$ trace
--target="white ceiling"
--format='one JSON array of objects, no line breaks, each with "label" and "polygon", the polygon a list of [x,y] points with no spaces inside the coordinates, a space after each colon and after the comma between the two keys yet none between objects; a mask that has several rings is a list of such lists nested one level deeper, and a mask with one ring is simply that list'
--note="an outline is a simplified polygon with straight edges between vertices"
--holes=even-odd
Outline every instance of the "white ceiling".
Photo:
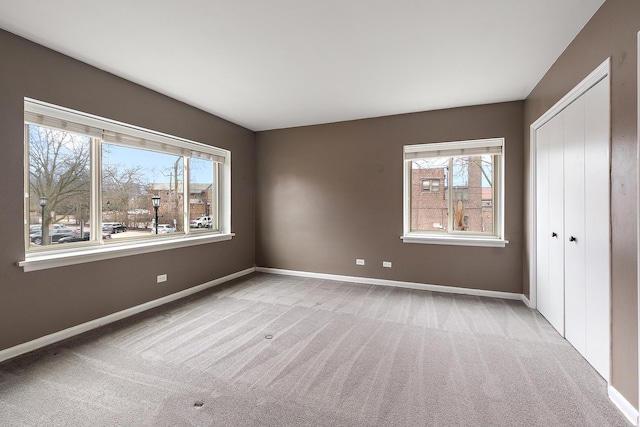
[{"label": "white ceiling", "polygon": [[315,0],[120,0],[98,1],[76,0],[0,0],[0,27],[53,49],[256,131],[478,104],[524,99],[604,0]]}]

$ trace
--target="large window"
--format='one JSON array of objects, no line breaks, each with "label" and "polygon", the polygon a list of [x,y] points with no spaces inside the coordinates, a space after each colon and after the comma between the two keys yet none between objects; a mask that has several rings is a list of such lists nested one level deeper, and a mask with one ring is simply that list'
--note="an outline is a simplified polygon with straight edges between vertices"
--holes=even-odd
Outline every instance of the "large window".
[{"label": "large window", "polygon": [[404,241],[411,243],[457,244],[487,246],[503,246],[505,242],[503,236],[503,152],[504,140],[500,138],[494,139],[413,145],[404,146],[404,186],[405,190],[404,213]]},{"label": "large window", "polygon": [[230,236],[230,152],[225,150],[27,99],[25,105],[25,229],[26,265],[45,254],[70,252],[70,257],[82,252],[99,253],[101,248],[109,247],[110,258],[121,247],[130,252],[132,247],[154,247],[180,240],[180,245],[203,243]]}]

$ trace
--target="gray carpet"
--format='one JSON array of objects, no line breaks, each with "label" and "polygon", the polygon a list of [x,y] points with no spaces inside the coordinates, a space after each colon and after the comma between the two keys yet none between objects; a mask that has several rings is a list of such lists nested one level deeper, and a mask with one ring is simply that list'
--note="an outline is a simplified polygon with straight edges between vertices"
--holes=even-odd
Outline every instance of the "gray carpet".
[{"label": "gray carpet", "polygon": [[546,320],[520,302],[332,281],[263,274],[255,274],[0,364],[0,424],[4,426],[186,426],[629,426],[607,397],[605,382],[571,346],[555,332]]}]

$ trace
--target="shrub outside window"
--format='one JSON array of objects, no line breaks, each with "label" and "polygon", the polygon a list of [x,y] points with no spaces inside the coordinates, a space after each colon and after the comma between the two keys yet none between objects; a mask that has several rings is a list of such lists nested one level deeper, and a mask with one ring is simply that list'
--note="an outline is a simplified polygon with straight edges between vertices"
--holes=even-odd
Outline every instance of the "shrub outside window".
[{"label": "shrub outside window", "polygon": [[412,145],[404,146],[404,242],[412,243],[458,244],[484,246],[503,246],[506,242],[503,237],[503,173],[504,141],[501,137],[493,139]]}]

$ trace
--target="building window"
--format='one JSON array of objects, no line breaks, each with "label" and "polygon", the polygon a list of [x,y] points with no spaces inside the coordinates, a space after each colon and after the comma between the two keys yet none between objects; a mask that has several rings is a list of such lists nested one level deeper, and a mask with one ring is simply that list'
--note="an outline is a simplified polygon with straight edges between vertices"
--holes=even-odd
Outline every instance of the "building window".
[{"label": "building window", "polygon": [[[503,246],[505,242],[503,235],[503,176],[504,140],[500,138],[493,139],[404,146],[404,185],[405,189],[404,212],[404,233],[403,238],[406,242],[417,243],[476,244],[480,246]],[[439,192],[442,182],[442,195],[438,197],[433,194]]]},{"label": "building window", "polygon": [[435,179],[423,179],[422,182],[422,191],[425,192],[435,193],[439,192],[439,180]]},{"label": "building window", "polygon": [[[32,100],[25,100],[25,156],[27,160],[25,182],[25,243],[27,256],[74,248],[89,250],[101,245],[117,248],[120,243],[130,248],[132,243],[165,239],[186,239],[216,234],[230,234],[230,151],[101,118]],[[191,220],[201,216],[209,217],[205,227],[190,227]],[[161,197],[157,212],[152,203],[153,196]]]}]

